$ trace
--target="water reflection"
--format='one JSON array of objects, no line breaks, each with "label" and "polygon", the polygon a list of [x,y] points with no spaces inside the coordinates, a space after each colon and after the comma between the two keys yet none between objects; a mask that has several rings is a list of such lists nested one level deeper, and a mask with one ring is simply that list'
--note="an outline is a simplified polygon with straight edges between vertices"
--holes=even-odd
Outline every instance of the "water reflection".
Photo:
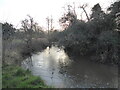
[{"label": "water reflection", "polygon": [[44,51],[33,55],[32,58],[32,62],[33,66],[30,65],[28,61],[29,61],[29,59],[25,60],[22,64],[23,67],[25,68],[29,68],[32,72],[33,74],[41,77],[46,83],[46,84],[51,85],[55,87],[61,88],[70,87],[70,88],[75,87],[85,88],[94,87],[100,87],[113,88],[118,87],[118,83],[117,66],[111,66],[96,64],[85,59],[90,59],[88,58],[76,58],[77,60],[78,61],[74,60],[76,61],[69,59],[68,55],[65,53],[63,49],[60,49],[56,47],[50,47],[52,48],[47,47]]}]

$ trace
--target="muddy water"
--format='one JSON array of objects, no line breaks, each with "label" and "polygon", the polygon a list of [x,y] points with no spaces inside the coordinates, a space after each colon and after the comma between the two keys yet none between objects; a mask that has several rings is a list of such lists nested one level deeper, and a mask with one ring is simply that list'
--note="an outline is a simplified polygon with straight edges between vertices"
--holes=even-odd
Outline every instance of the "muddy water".
[{"label": "muddy water", "polygon": [[[33,75],[39,76],[44,80],[47,85],[53,86],[57,88],[78,88],[76,87],[83,88],[101,88],[99,87],[108,88],[117,88],[118,86],[118,70],[117,66],[111,66],[100,64],[98,64],[91,62],[88,60],[89,58],[82,57],[76,58],[74,58],[78,60],[70,59],[68,56],[64,51],[63,49],[58,49],[60,48],[54,46],[50,48],[48,47],[42,52],[37,53],[32,55],[31,60],[29,58],[22,62],[22,67],[26,69],[30,69],[32,71]],[[29,61],[33,60],[32,61],[32,62]]]}]

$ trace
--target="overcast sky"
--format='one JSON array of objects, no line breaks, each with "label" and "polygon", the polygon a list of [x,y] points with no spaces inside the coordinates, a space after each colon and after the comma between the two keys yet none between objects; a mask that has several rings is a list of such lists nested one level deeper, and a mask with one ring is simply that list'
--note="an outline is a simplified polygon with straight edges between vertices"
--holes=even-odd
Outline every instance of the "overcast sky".
[{"label": "overcast sky", "polygon": [[[53,24],[55,28],[58,28],[58,21],[59,19],[62,15],[64,11],[63,7],[66,5],[70,4],[74,4],[72,3],[75,2],[76,8],[76,10],[78,14],[79,17],[81,15],[79,14],[83,11],[79,9],[77,9],[79,5],[81,5],[85,3],[89,4],[88,5],[88,7],[86,8],[89,13],[90,13],[90,8],[94,6],[96,3],[100,3],[101,7],[104,9],[108,7],[111,3],[115,1],[116,0],[0,0],[0,22],[6,22],[6,21],[13,24],[15,27],[19,27],[20,25],[21,20],[25,19],[28,14],[33,17],[35,21],[39,23],[40,26],[47,27],[46,22],[46,18],[47,16],[51,16],[51,14],[54,20]],[[83,17],[85,18],[85,16],[83,13]]]}]

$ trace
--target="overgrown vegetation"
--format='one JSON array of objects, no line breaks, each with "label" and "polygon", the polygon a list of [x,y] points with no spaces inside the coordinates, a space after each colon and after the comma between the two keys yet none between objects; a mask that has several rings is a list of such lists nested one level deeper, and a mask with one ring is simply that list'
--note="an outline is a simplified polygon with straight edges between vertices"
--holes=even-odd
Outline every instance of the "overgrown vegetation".
[{"label": "overgrown vegetation", "polygon": [[[103,63],[112,63],[117,64],[119,63],[120,55],[120,39],[119,22],[120,24],[119,19],[117,14],[120,13],[120,1],[119,1],[112,4],[111,5],[107,10],[107,13],[104,12],[99,4],[94,5],[93,9],[92,7],[92,12],[88,19],[87,23],[83,20],[79,20],[75,18],[77,17],[73,10],[68,7],[68,11],[60,20],[60,21],[64,27],[65,26],[63,31],[55,34],[54,32],[51,36],[52,38],[53,36],[53,40],[57,41],[59,46],[64,46],[65,48],[65,50],[68,54],[71,53],[75,55],[82,55],[87,56],[89,55],[93,61]],[[117,19],[117,25],[116,22],[116,17]],[[66,21],[67,23],[67,29],[66,26]]]},{"label": "overgrown vegetation", "polygon": [[111,64],[119,64],[120,62],[120,10],[120,1],[115,1],[107,10],[107,12],[104,12],[99,4],[94,5],[94,6],[91,11],[92,11],[91,15],[89,17],[85,9],[85,5],[81,6],[87,17],[87,21],[77,19],[77,14],[76,16],[75,10],[70,9],[70,7],[68,7],[68,12],[60,19],[60,23],[64,30],[60,32],[56,30],[55,31],[51,31],[49,32],[49,36],[48,38],[46,31],[45,33],[39,25],[35,22],[31,16],[28,16],[28,19],[23,20],[21,23],[22,27],[19,29],[14,28],[12,24],[7,23],[3,23],[3,59],[2,57],[3,65],[3,88],[11,88],[15,87],[20,88],[44,88],[49,87],[44,84],[44,83],[40,78],[32,76],[29,71],[25,71],[18,66],[16,65],[20,65],[22,61],[26,58],[31,56],[33,52],[34,53],[40,51],[53,44],[57,44],[60,47],[65,46],[65,51],[69,54],[67,55],[72,55],[81,56],[79,55],[86,56],[90,56],[91,60],[95,62]]},{"label": "overgrown vegetation", "polygon": [[[20,66],[22,59],[23,61],[26,57],[31,56],[31,54],[44,49],[48,46],[49,43],[48,42],[47,36],[45,32],[41,30],[43,29],[41,28],[39,28],[34,24],[33,19],[32,20],[30,16],[30,21],[28,22],[29,19],[25,19],[22,23],[23,24],[21,29],[18,30],[14,28],[12,24],[6,23],[3,24],[3,60],[2,58],[3,64],[19,64]],[[30,22],[32,23],[29,23]]]},{"label": "overgrown vegetation", "polygon": [[[4,23],[3,26],[3,54],[2,60],[3,64],[2,65],[3,67],[2,72],[3,70],[2,81],[2,87],[5,88],[48,88],[48,86],[44,84],[44,82],[38,77],[34,76],[28,71],[26,71],[20,68],[21,64],[21,62],[32,55],[32,53],[33,53],[44,50],[48,45],[48,41],[46,37],[46,33],[42,31],[41,32],[41,28],[37,29],[37,25],[35,29],[33,28],[29,28],[26,29],[25,27],[20,29],[20,30],[15,29],[12,24],[6,23]],[[25,25],[28,25],[28,23],[25,23]],[[30,26],[36,26],[34,25],[30,24],[32,25]],[[31,34],[31,29],[32,31],[32,33]],[[23,31],[20,31],[21,30]],[[27,31],[24,31],[25,30]]]}]

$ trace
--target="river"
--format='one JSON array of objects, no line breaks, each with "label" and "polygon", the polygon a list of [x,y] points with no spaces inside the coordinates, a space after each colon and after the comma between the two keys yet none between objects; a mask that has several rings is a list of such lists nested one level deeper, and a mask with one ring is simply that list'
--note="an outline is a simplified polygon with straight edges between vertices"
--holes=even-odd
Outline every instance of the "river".
[{"label": "river", "polygon": [[59,47],[52,46],[51,48],[47,47],[44,51],[33,54],[31,58],[32,62],[30,62],[30,58],[27,59],[22,62],[22,67],[25,69],[29,69],[32,73],[34,75],[39,76],[44,80],[46,84],[52,86],[56,88],[118,88],[118,67],[114,65],[114,66],[109,65],[99,64],[92,62],[89,59],[88,61],[89,57],[82,57],[76,58],[70,59],[63,49],[57,48]]}]

